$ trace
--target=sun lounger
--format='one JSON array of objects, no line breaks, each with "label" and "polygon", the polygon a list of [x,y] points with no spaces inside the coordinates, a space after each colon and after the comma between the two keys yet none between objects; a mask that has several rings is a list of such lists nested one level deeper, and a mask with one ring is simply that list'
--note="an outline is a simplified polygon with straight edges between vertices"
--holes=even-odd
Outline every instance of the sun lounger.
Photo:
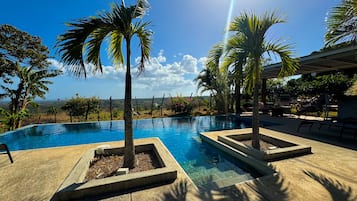
[{"label": "sun lounger", "polygon": [[7,154],[11,162],[12,164],[13,162],[13,160],[9,150],[6,144],[0,144],[0,153],[3,154]]},{"label": "sun lounger", "polygon": [[344,119],[342,123],[343,123],[343,125],[340,133],[340,137],[342,138],[342,134],[343,134],[345,130],[352,130],[350,131],[354,132],[354,139],[356,139],[357,133],[357,119],[349,118],[345,119]]},{"label": "sun lounger", "polygon": [[343,119],[339,119],[331,121],[326,121],[320,122],[319,130],[324,126],[328,126],[329,130],[332,126],[333,127],[341,128],[340,132],[340,136],[338,137],[342,138],[343,133],[347,130],[352,130],[350,131],[354,132],[354,139],[356,138],[357,134],[357,119],[351,118],[347,118]]},{"label": "sun lounger", "polygon": [[301,127],[305,126],[309,126],[309,131],[311,131],[311,129],[314,123],[314,121],[304,120],[302,121],[301,121],[297,129],[297,132],[299,132]]}]

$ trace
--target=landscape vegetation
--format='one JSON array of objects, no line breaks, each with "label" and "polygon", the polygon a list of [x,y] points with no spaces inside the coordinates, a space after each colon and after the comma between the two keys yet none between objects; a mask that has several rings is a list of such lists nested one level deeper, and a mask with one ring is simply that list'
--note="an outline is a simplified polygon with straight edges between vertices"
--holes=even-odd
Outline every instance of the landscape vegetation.
[{"label": "landscape vegetation", "polygon": [[[221,42],[213,46],[208,55],[206,66],[195,80],[201,92],[208,91],[212,97],[183,97],[179,95],[159,98],[154,96],[152,100],[132,100],[131,93],[130,50],[130,41],[133,36],[139,37],[142,53],[139,70],[143,70],[145,62],[149,57],[152,32],[145,27],[151,23],[141,20],[140,16],[144,15],[149,6],[147,1],[139,1],[137,5],[126,6],[125,2],[113,4],[111,11],[106,11],[93,18],[84,18],[68,24],[69,30],[59,37],[57,46],[63,61],[68,64],[73,75],[85,78],[89,67],[93,70],[102,72],[102,68],[100,56],[100,47],[103,40],[109,37],[111,39],[109,51],[114,63],[118,65],[126,63],[127,67],[126,86],[126,95],[123,102],[119,100],[113,100],[113,105],[107,104],[112,102],[94,97],[82,97],[78,94],[74,95],[72,99],[45,102],[36,100],[45,97],[51,78],[62,73],[58,70],[49,69],[49,49],[43,45],[39,37],[30,35],[10,25],[1,25],[1,76],[2,80],[1,107],[1,127],[3,131],[19,128],[24,119],[26,124],[35,123],[73,121],[73,117],[77,117],[77,121],[126,119],[129,135],[132,116],[141,118],[178,115],[176,113],[184,113],[190,115],[222,114],[235,112],[240,113],[252,105],[257,106],[261,85],[260,78],[263,65],[269,64],[271,60],[267,56],[279,55],[283,64],[280,74],[281,78],[267,80],[267,92],[268,102],[276,102],[281,96],[288,95],[304,101],[314,100],[317,104],[309,111],[316,115],[322,115],[324,101],[322,96],[328,93],[330,102],[335,103],[340,96],[353,85],[357,78],[354,71],[320,73],[316,75],[304,75],[300,78],[287,80],[281,79],[292,74],[299,66],[297,59],[293,59],[293,47],[280,41],[266,41],[265,34],[272,25],[285,21],[275,13],[267,13],[263,16],[257,16],[253,13],[243,13],[232,21],[227,31],[231,33],[227,42]],[[321,51],[349,45],[355,42],[356,36],[354,31],[356,10],[355,1],[347,0],[335,8],[330,14],[328,20],[328,30],[325,36],[326,46]],[[258,133],[258,107],[253,107],[253,125],[254,133]],[[297,104],[292,109],[292,113],[298,113],[301,106]],[[127,53],[122,53],[122,45],[125,41]],[[123,55],[128,55],[125,63]]]},{"label": "landscape vegetation", "polygon": [[[101,60],[101,45],[105,40],[109,40],[108,51],[114,64],[126,69],[125,86],[125,93],[123,100],[102,100],[97,97],[83,97],[76,93],[70,100],[57,100],[50,102],[40,102],[37,98],[45,98],[52,78],[61,74],[61,71],[51,69],[49,63],[49,49],[42,44],[40,37],[30,35],[10,25],[5,24],[0,26],[0,58],[1,92],[0,96],[3,100],[0,111],[1,128],[3,132],[19,128],[24,124],[73,121],[94,121],[123,119],[125,123],[124,167],[134,168],[136,164],[133,131],[133,118],[146,118],[170,116],[225,114],[232,113],[238,114],[244,111],[252,111],[252,146],[260,150],[259,129],[259,100],[263,67],[270,64],[269,56],[278,56],[283,64],[278,78],[269,80],[267,84],[267,97],[272,107],[279,107],[278,101],[285,95],[296,100],[291,112],[298,114],[302,111],[301,106],[304,101],[312,103],[313,107],[309,112],[319,116],[326,112],[323,106],[335,102],[350,89],[349,93],[355,95],[357,78],[355,69],[338,72],[319,73],[315,75],[304,75],[296,79],[284,80],[283,77],[292,75],[299,67],[299,61],[294,54],[293,46],[280,40],[272,41],[266,39],[266,33],[274,25],[286,21],[275,12],[267,12],[261,17],[252,12],[244,12],[233,19],[228,28],[229,38],[213,46],[208,55],[205,67],[195,79],[199,91],[209,92],[210,96],[198,96],[185,97],[174,95],[139,100],[132,97],[131,42],[134,37],[139,41],[140,51],[139,72],[145,69],[145,63],[149,60],[153,33],[148,27],[150,23],[143,19],[150,6],[146,0],[139,0],[135,5],[127,5],[124,0],[120,3],[113,3],[108,11],[101,11],[96,16],[85,17],[69,23],[66,31],[58,37],[56,46],[62,62],[66,64],[73,75],[79,78],[86,78],[89,71],[104,72]],[[325,45],[320,52],[343,46],[355,45],[357,35],[357,0],[343,0],[328,17],[327,31],[325,37]]]}]

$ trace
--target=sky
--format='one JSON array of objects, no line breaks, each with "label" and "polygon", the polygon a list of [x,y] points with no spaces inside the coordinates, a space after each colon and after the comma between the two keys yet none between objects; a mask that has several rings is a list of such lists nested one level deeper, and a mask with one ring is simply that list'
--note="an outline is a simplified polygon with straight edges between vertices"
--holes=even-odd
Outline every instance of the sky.
[{"label": "sky", "polygon": [[[132,84],[133,97],[142,98],[163,97],[182,95],[182,96],[199,95],[201,91],[197,91],[197,84],[192,80],[197,76],[204,66],[208,52],[213,45],[224,40],[225,30],[228,22],[245,11],[260,15],[266,12],[276,11],[287,22],[275,25],[269,30],[267,38],[275,40],[281,39],[288,43],[293,45],[296,57],[304,56],[322,48],[324,43],[323,37],[326,31],[326,25],[325,20],[328,13],[341,0],[302,0],[296,1],[283,0],[149,0],[151,7],[146,16],[142,17],[144,21],[152,21],[148,28],[154,32],[150,63],[146,64],[144,72],[137,76],[135,65],[139,58],[140,50],[136,41],[131,45],[132,51],[131,63],[134,70]],[[51,80],[53,84],[49,86],[49,91],[46,96],[46,100],[68,99],[78,94],[85,97],[95,96],[105,100],[111,96],[116,99],[124,99],[124,76],[125,72],[123,68],[116,68],[106,53],[105,43],[101,55],[104,72],[91,75],[86,79],[79,79],[70,74],[57,53],[55,48],[56,38],[68,29],[65,24],[84,17],[95,16],[101,11],[110,9],[110,3],[122,1],[115,0],[14,0],[8,1],[2,0],[0,10],[0,24],[9,24],[32,35],[41,37],[45,46],[49,47],[51,68],[63,69],[63,74]],[[135,0],[125,0],[126,5],[135,4]],[[231,18],[228,17],[232,6]]]}]

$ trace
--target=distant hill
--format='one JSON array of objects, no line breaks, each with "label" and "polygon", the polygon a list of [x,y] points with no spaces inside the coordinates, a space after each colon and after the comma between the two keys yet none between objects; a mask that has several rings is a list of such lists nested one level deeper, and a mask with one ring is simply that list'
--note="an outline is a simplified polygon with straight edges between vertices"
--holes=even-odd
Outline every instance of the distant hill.
[{"label": "distant hill", "polygon": [[[29,106],[30,113],[31,112],[39,112],[43,113],[47,111],[48,111],[51,106],[57,106],[55,107],[60,108],[65,104],[67,100],[40,100],[38,101],[34,101],[40,106],[37,108],[33,108],[35,107]],[[132,106],[136,111],[137,107],[140,110],[151,110],[152,98],[145,98],[143,99],[132,99]],[[124,99],[113,99],[112,101],[112,105],[114,110],[123,110],[124,106]],[[109,99],[102,99],[101,98],[100,103],[101,110],[108,110],[109,112]],[[154,104],[157,105],[161,105],[162,99],[162,97],[156,97],[158,98],[154,98]],[[8,102],[4,101],[0,101],[0,107],[4,108],[8,108]],[[164,98],[163,104],[165,108],[169,102],[170,98]],[[201,96],[203,97],[199,97],[203,100],[207,100],[210,98],[206,96]]]}]

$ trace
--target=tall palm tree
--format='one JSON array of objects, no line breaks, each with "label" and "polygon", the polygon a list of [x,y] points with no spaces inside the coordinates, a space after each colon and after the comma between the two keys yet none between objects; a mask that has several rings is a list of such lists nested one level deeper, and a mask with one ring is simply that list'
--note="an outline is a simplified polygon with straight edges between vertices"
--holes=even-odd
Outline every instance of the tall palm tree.
[{"label": "tall palm tree", "polygon": [[63,62],[71,66],[70,71],[75,75],[79,77],[86,76],[88,68],[84,63],[92,63],[94,67],[93,71],[103,71],[101,63],[100,54],[101,44],[108,38],[110,42],[109,52],[116,64],[124,64],[122,48],[122,44],[125,39],[126,45],[126,65],[125,88],[124,116],[125,128],[124,166],[130,168],[135,167],[135,149],[133,141],[131,96],[132,96],[131,77],[131,66],[130,62],[131,50],[131,40],[135,35],[138,39],[140,44],[141,58],[139,65],[139,72],[144,69],[144,63],[149,60],[150,48],[152,41],[152,32],[146,29],[149,23],[141,21],[141,18],[145,13],[149,6],[145,0],[139,0],[136,5],[126,6],[123,0],[121,5],[116,3],[112,5],[110,11],[104,11],[95,17],[89,17],[80,19],[76,22],[68,24],[72,29],[61,35],[58,40],[57,46],[61,54],[61,58]]},{"label": "tall palm tree", "polygon": [[333,8],[327,19],[327,27],[328,29],[325,35],[325,46],[330,46],[340,42],[356,41],[357,37],[357,0],[342,0],[341,4],[340,4]]},{"label": "tall palm tree", "polygon": [[263,56],[266,52],[269,55],[274,54],[278,55],[282,61],[282,67],[279,74],[281,76],[286,76],[292,74],[299,67],[297,59],[291,57],[292,53],[290,45],[286,45],[278,41],[266,41],[266,33],[271,26],[275,24],[284,22],[283,20],[278,18],[274,13],[267,13],[260,17],[253,14],[244,13],[240,16],[235,18],[230,24],[229,31],[233,32],[238,40],[236,41],[235,50],[239,55],[243,55],[246,62],[245,75],[246,75],[245,79],[247,83],[247,88],[253,88],[253,99],[252,138],[252,146],[257,149],[260,149],[259,136],[259,113],[258,102],[259,90],[261,86],[261,77]]}]

